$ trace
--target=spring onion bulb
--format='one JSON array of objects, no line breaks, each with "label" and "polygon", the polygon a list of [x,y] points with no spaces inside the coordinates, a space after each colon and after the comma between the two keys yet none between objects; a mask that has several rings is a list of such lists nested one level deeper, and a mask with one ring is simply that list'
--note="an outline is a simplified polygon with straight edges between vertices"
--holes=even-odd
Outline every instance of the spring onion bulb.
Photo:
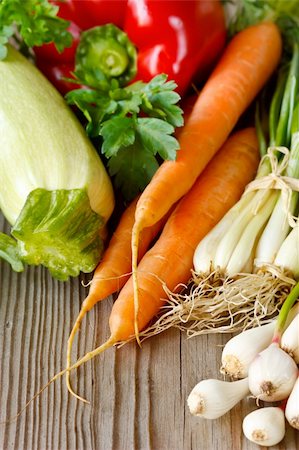
[{"label": "spring onion bulb", "polygon": [[[259,240],[256,251],[255,260],[255,265],[258,267],[268,264],[272,264],[283,242],[289,234],[290,230],[289,217],[294,215],[298,202],[298,192],[292,190],[287,204],[283,192],[280,192],[278,200],[274,208],[271,216]],[[294,113],[293,121],[295,122],[295,130],[292,134],[291,143],[291,149],[287,166],[285,172],[285,176],[296,179],[299,179],[299,132],[296,130],[299,110],[296,106]]]},{"label": "spring onion bulb", "polygon": [[287,420],[292,427],[298,430],[299,430],[299,377],[298,377],[286,404],[285,415]]},{"label": "spring onion bulb", "polygon": [[273,343],[257,355],[249,367],[248,374],[248,380],[250,392],[258,399],[264,401],[271,402],[283,400],[287,398],[291,392],[296,381],[298,368],[294,360],[285,352],[281,349],[277,343]]},{"label": "spring onion bulb", "polygon": [[195,386],[189,395],[187,401],[191,414],[204,418],[211,419],[215,419],[220,417],[226,413],[235,406],[235,405],[249,394],[248,379],[244,377],[244,379],[232,382],[228,382],[214,379],[203,380]]},{"label": "spring onion bulb", "polygon": [[[249,258],[261,233],[273,210],[273,208],[277,200],[277,192],[270,192],[265,201],[261,203],[261,213],[254,215],[244,230],[231,255],[226,268],[226,272],[228,276],[233,276],[242,271],[246,265],[246,262]],[[233,234],[233,229],[229,232]]]},{"label": "spring onion bulb", "polygon": [[223,348],[221,360],[222,365],[221,368],[221,373],[229,376],[235,379],[244,378],[248,376],[248,370],[251,363],[259,352],[260,352],[270,345],[273,335],[275,327],[275,320],[265,325],[246,330],[238,334],[229,340]]},{"label": "spring onion bulb", "polygon": [[242,196],[240,200],[230,210],[206,236],[199,243],[195,251],[193,260],[194,268],[197,273],[208,273],[212,270],[216,269],[215,264],[215,257],[216,251],[222,239],[233,225],[237,219],[240,220],[240,215],[243,210],[242,220],[246,220],[246,214],[250,207],[250,201],[253,199],[254,193],[249,193]]},{"label": "spring onion bulb", "polygon": [[[293,358],[296,364],[299,364],[299,313],[293,319],[289,326],[285,330],[282,335],[280,343],[281,348]],[[298,400],[299,403],[299,397]]]},{"label": "spring onion bulb", "polygon": [[291,231],[285,239],[279,249],[277,253],[276,257],[274,261],[275,266],[279,267],[282,269],[287,270],[292,274],[295,279],[299,279],[299,225],[296,225]]},{"label": "spring onion bulb", "polygon": [[[270,218],[258,242],[257,248],[256,250],[254,263],[256,267],[262,267],[268,264],[272,264],[275,260],[277,253],[290,231],[290,227],[282,194],[280,194],[278,201],[277,201]],[[293,191],[289,209],[289,213],[293,214],[297,205],[298,193]],[[287,267],[285,264],[281,263],[281,266]]]},{"label": "spring onion bulb", "polygon": [[273,446],[281,442],[285,435],[285,420],[283,411],[278,407],[265,407],[253,411],[244,418],[242,426],[244,434],[247,439],[261,446]]},{"label": "spring onion bulb", "polygon": [[[205,273],[210,271],[217,270],[224,273],[228,273],[228,266],[231,258],[243,235],[248,228],[251,234],[250,241],[252,245],[251,250],[254,244],[254,238],[252,234],[258,235],[260,231],[257,226],[263,226],[270,215],[274,204],[277,193],[268,191],[266,194],[259,192],[252,192],[244,193],[240,200],[228,211],[216,226],[207,235],[198,245],[195,251],[193,260],[194,268],[196,273]],[[241,252],[241,260],[236,255],[234,260],[238,259],[238,271],[241,271],[246,265],[250,255],[248,252],[248,239],[245,244],[241,243],[241,246],[245,251],[243,256]],[[269,173],[270,168],[266,160],[260,167],[257,178]],[[238,248],[237,253],[240,253]]]}]

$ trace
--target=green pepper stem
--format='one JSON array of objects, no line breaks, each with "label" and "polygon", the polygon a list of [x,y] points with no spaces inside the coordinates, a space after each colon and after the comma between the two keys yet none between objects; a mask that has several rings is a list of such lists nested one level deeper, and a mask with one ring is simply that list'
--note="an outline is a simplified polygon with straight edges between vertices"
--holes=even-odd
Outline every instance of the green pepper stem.
[{"label": "green pepper stem", "polygon": [[135,47],[126,34],[113,24],[106,24],[106,25],[95,27],[83,32],[76,52],[75,67],[75,74],[85,85],[106,91],[110,89],[112,80],[117,80],[119,86],[123,86],[129,83],[135,77],[137,69],[137,52]]}]

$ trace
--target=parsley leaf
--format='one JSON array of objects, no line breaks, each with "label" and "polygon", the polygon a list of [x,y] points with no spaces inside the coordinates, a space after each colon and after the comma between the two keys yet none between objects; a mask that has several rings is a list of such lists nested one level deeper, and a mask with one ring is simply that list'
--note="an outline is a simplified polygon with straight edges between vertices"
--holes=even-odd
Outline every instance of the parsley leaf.
[{"label": "parsley leaf", "polygon": [[172,90],[176,87],[175,82],[166,82],[167,75],[159,75],[147,84],[139,81],[123,88],[112,86],[111,91],[94,89],[75,89],[66,95],[67,102],[77,106],[83,113],[87,121],[86,130],[91,138],[101,138],[99,151],[105,156],[109,173],[115,183],[115,187],[120,190],[126,200],[130,200],[147,185],[162,160],[175,160],[179,144],[177,140],[173,135],[175,128],[183,124],[183,112],[180,107],[176,105],[180,98],[178,94]]},{"label": "parsley leaf", "polygon": [[70,46],[72,42],[72,36],[67,30],[69,22],[61,18],[57,17],[58,7],[52,4],[47,0],[0,0],[0,59],[5,59],[7,52],[6,45],[13,36],[18,43],[21,39],[27,47],[39,46],[45,43],[53,42],[58,50],[61,51],[66,47]]},{"label": "parsley leaf", "polygon": [[104,140],[102,147],[102,153],[104,153],[107,158],[109,158],[118,154],[119,149],[130,146],[134,144],[136,132],[134,128],[134,122],[132,118],[126,117],[116,117],[116,118],[108,120],[104,122],[101,128],[101,135],[103,136]]},{"label": "parsley leaf", "polygon": [[150,151],[154,155],[159,154],[163,160],[175,160],[176,156],[176,152],[179,148],[178,141],[171,135],[174,131],[173,126],[166,122],[160,119],[154,118],[138,118],[137,121],[136,131],[143,147]]},{"label": "parsley leaf", "polygon": [[114,177],[116,188],[120,189],[125,199],[133,199],[139,192],[143,190],[150,181],[159,166],[158,162],[151,152],[144,148],[137,142],[132,145],[125,148],[121,148],[116,155],[111,157],[108,162],[108,167],[110,175]]},{"label": "parsley leaf", "polygon": [[174,81],[167,81],[167,77],[164,73],[153,78],[148,84],[144,86],[143,109],[150,117],[159,117],[167,121],[175,127],[179,127],[183,125],[182,111],[176,104],[181,99],[178,93],[174,91],[176,85]]}]

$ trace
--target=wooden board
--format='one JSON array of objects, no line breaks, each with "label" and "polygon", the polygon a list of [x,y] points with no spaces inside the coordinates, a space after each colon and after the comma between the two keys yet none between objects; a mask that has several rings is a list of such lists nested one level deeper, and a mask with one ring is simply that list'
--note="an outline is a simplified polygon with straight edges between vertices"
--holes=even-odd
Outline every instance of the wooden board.
[{"label": "wooden board", "polygon": [[[0,265],[0,416],[0,450],[196,450],[253,450],[260,447],[248,442],[243,436],[241,428],[242,418],[256,406],[253,399],[245,400],[234,408],[230,413],[215,421],[204,421],[190,415],[186,402],[189,392],[198,381],[204,378],[221,378],[219,371],[221,348],[229,336],[204,336],[188,340],[176,330],[171,330],[145,342],[141,349],[133,342],[119,349],[111,349],[74,372],[72,378],[74,389],[91,402],[87,406],[68,395],[64,379],[58,380],[42,393],[16,420],[3,424],[14,416],[52,376],[63,368],[65,363],[67,338],[87,289],[81,284],[90,280],[87,276],[64,283],[53,280],[43,268],[29,268],[22,274],[14,274],[4,261]],[[102,343],[109,335],[107,322],[113,299],[109,298],[97,306],[88,316],[82,326],[79,339],[74,346],[74,357]],[[299,433],[288,427],[284,441],[273,449],[294,450],[299,448]],[[8,227],[0,217],[0,228],[7,231]]]}]

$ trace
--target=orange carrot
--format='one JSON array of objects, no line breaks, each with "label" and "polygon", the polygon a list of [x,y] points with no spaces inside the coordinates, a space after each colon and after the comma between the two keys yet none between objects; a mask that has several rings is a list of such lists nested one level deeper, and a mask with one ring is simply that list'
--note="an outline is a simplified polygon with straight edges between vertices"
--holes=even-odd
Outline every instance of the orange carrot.
[{"label": "orange carrot", "polygon": [[[281,56],[282,43],[279,29],[274,23],[266,22],[247,28],[236,35],[228,45],[222,57],[202,90],[184,127],[179,135],[180,148],[176,161],[165,161],[160,167],[138,201],[132,235],[132,271],[134,283],[134,295],[136,312],[138,307],[137,258],[140,232],[144,228],[152,225],[176,202],[189,190],[203,169],[223,144],[232,130],[241,115],[253,100],[275,69]],[[138,334],[137,324],[134,333]]]},{"label": "orange carrot", "polygon": [[[67,367],[71,366],[71,351],[74,338],[86,313],[92,309],[98,302],[121,289],[130,276],[131,264],[131,236],[136,206],[138,200],[138,196],[128,207],[124,212],[104,254],[102,259],[95,271],[89,289],[89,293],[83,302],[79,313],[74,324],[68,340],[67,353]],[[151,227],[146,228],[142,231],[141,235],[138,258],[139,259],[144,255],[151,243],[162,229],[169,215],[167,214]],[[67,384],[70,391],[72,391],[69,378],[69,372],[67,372]]]},{"label": "orange carrot", "polygon": [[[198,243],[216,224],[223,216],[238,200],[243,192],[246,185],[255,175],[259,159],[256,134],[254,128],[249,128],[236,133],[230,138],[210,163],[191,189],[179,203],[169,218],[159,238],[155,244],[145,255],[139,264],[137,273],[140,290],[140,308],[138,316],[138,328],[142,330],[158,312],[164,301],[164,284],[172,291],[180,283],[185,283],[190,278],[194,252]],[[77,367],[118,342],[130,339],[134,334],[134,324],[135,314],[133,288],[133,281],[132,276],[121,291],[113,306],[109,321],[111,336],[106,342],[96,349],[88,353],[75,363],[69,370]]]},{"label": "orange carrot", "polygon": [[[130,243],[136,206],[139,197],[137,197],[126,209],[122,215],[115,231],[112,236],[108,246],[101,260],[94,273],[93,278],[89,287],[89,293],[82,305],[82,309],[87,312],[100,300],[105,298],[121,289],[130,276],[131,264],[131,248]],[[167,219],[167,215],[151,227],[145,228],[141,235],[138,257],[138,260],[144,255],[150,244],[161,230]]]}]

